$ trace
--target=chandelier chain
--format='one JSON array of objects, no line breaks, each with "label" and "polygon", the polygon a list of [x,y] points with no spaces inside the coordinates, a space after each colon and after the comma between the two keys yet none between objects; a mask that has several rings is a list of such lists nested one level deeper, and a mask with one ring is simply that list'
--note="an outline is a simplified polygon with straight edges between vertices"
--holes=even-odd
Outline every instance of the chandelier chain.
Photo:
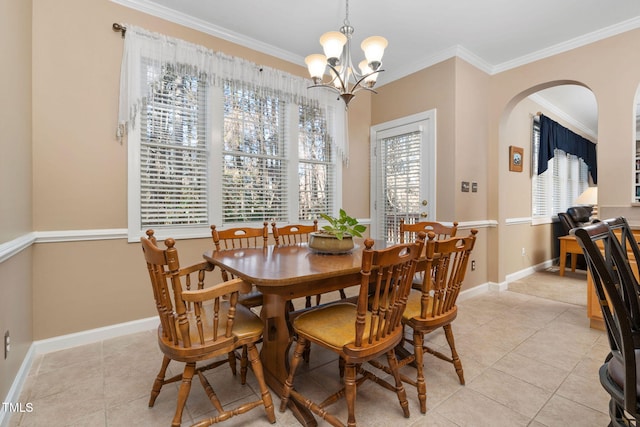
[{"label": "chandelier chain", "polygon": [[344,24],[345,26],[350,27],[349,16],[349,0],[346,0],[346,10]]}]

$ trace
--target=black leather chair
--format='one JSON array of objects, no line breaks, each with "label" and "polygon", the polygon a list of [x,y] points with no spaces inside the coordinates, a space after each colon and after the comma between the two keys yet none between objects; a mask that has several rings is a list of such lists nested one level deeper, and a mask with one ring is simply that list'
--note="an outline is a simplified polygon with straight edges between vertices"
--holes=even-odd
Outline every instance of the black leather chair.
[{"label": "black leather chair", "polygon": [[573,228],[580,227],[591,224],[598,221],[596,220],[591,221],[592,208],[587,206],[577,206],[568,208],[566,213],[557,213],[565,235],[568,235]]},{"label": "black leather chair", "polygon": [[599,371],[600,381],[603,387],[610,395],[609,413],[611,421],[610,426],[622,426],[635,425],[640,415],[640,383],[637,378],[640,367],[640,303],[637,292],[638,284],[628,263],[627,254],[609,224],[615,227],[614,223],[609,220],[572,230],[582,248],[588,263],[597,297],[599,301],[606,327],[611,351]]},{"label": "black leather chair", "polygon": [[561,235],[568,235],[572,229],[576,227],[575,223],[572,218],[569,214],[564,212],[560,212],[559,214],[558,212],[558,217],[562,226],[563,234]]},{"label": "black leather chair", "polygon": [[588,206],[574,206],[576,207],[571,207],[567,209],[567,213],[571,218],[576,226],[580,227],[582,226],[591,224],[592,222],[590,218],[592,214],[592,207]]}]

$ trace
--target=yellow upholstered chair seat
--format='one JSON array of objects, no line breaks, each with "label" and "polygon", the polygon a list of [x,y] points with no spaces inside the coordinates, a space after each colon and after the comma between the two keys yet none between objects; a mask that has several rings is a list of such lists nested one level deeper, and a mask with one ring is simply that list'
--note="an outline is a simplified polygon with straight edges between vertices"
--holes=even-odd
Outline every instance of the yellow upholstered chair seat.
[{"label": "yellow upholstered chair seat", "polygon": [[[297,317],[293,322],[295,330],[309,340],[313,342],[322,342],[325,346],[329,346],[337,351],[341,351],[344,347],[355,342],[355,324],[357,312],[357,308],[355,304],[341,302],[333,304],[314,310],[305,313]],[[368,340],[371,320],[370,313],[366,313],[365,322],[365,331],[363,337],[363,341]],[[331,318],[331,322],[326,321]]]},{"label": "yellow upholstered chair seat", "polygon": [[[408,297],[407,306],[403,315],[403,321],[407,321],[415,317],[421,317],[421,306],[422,308],[421,299],[422,294],[419,290],[412,289]],[[433,299],[429,298],[427,302],[427,313],[430,314],[432,313],[433,305]]]}]

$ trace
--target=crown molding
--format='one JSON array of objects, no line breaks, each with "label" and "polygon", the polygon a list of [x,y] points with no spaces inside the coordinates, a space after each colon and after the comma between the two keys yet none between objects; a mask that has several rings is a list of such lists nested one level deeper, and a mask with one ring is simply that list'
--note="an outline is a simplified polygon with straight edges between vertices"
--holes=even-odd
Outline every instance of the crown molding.
[{"label": "crown molding", "polygon": [[212,24],[205,21],[180,12],[154,3],[147,0],[110,0],[111,2],[187,27],[228,41],[299,65],[304,66],[304,58],[291,52],[249,37],[245,35]]},{"label": "crown molding", "polygon": [[[385,71],[384,82],[380,82],[379,87],[456,56],[461,58],[490,75],[496,74],[583,46],[603,39],[635,29],[640,28],[640,16],[555,45],[499,64],[494,65],[475,54],[462,46],[453,46],[428,57],[402,67],[402,70]],[[212,24],[205,21],[159,5],[149,0],[109,0],[114,3],[194,29],[210,35],[290,62],[304,67],[304,58],[297,54]]]},{"label": "crown molding", "polygon": [[502,72],[533,62],[565,52],[626,32],[635,29],[640,28],[640,17],[636,17],[626,21],[586,34],[538,51],[494,66],[491,74],[496,74]]}]

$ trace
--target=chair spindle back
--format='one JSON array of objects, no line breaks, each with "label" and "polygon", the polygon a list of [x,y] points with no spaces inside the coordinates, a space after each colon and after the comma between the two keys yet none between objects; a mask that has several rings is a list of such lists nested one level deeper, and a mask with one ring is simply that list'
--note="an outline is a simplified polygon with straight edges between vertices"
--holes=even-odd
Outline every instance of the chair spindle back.
[{"label": "chair spindle back", "polygon": [[354,348],[380,345],[384,345],[390,336],[401,333],[402,329],[401,322],[416,269],[417,262],[423,249],[425,233],[421,232],[416,242],[395,245],[388,248],[377,250],[372,249],[374,243],[373,239],[366,239],[362,257],[361,281],[357,304],[356,332]]},{"label": "chair spindle back", "polygon": [[421,310],[421,318],[436,317],[445,315],[455,308],[458,295],[466,274],[469,256],[475,244],[477,230],[473,229],[467,237],[454,237],[438,240],[430,236],[434,233],[429,233],[430,239],[426,242],[426,248],[425,252],[427,265],[425,271],[430,273],[424,275],[422,287]]}]

